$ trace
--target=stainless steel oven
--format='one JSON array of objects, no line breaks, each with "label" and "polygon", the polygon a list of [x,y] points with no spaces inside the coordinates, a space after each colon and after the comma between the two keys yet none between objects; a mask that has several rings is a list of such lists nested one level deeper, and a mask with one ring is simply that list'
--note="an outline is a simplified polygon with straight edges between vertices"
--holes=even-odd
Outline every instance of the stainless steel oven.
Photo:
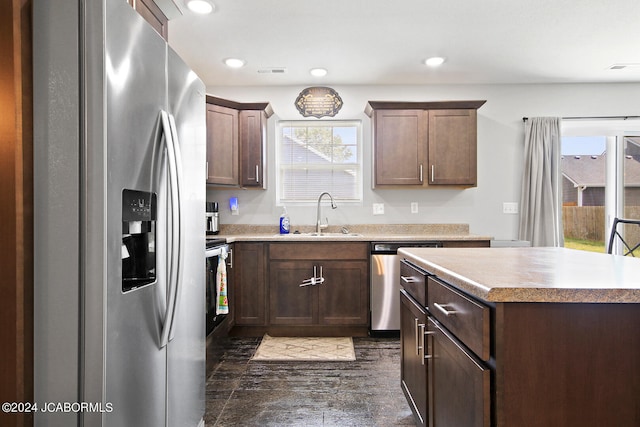
[{"label": "stainless steel oven", "polygon": [[[206,332],[208,336],[226,317],[228,314],[216,314],[217,302],[217,274],[219,259],[223,254],[229,254],[226,262],[228,267],[231,260],[229,246],[224,239],[208,239],[206,245]],[[226,274],[231,274],[229,269]]]}]

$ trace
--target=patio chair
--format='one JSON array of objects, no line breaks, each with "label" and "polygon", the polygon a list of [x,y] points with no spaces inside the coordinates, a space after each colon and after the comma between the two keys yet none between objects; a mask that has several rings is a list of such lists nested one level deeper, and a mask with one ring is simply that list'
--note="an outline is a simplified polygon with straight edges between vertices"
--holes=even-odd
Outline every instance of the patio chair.
[{"label": "patio chair", "polygon": [[[612,227],[610,235],[607,253],[611,254],[613,250],[614,242],[616,239],[616,237],[624,244],[623,253],[624,256],[630,255],[635,257],[634,251],[640,248],[640,241],[633,246],[630,245],[633,243],[629,242],[630,237],[624,237],[621,233],[621,229],[626,224],[636,225],[640,227],[640,219],[629,219],[615,218]],[[636,238],[635,240],[640,240]]]}]

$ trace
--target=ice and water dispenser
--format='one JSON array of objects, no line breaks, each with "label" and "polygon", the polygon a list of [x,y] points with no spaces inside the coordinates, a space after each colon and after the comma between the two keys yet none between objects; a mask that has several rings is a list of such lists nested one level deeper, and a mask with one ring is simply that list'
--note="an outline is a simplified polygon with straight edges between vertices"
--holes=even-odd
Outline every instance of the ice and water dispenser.
[{"label": "ice and water dispenser", "polygon": [[124,189],[122,195],[122,291],[126,292],[156,282],[156,232],[157,208],[156,197],[155,193]]}]

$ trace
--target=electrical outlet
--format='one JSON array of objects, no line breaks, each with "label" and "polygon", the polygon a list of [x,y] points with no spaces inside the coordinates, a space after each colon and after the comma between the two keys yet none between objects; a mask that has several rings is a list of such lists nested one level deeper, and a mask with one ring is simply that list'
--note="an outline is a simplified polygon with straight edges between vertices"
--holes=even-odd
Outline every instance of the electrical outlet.
[{"label": "electrical outlet", "polygon": [[384,215],[384,204],[382,203],[374,203],[373,206],[373,215]]},{"label": "electrical outlet", "polygon": [[410,207],[412,215],[418,213],[418,203],[416,202],[411,202]]},{"label": "electrical outlet", "polygon": [[518,203],[516,202],[504,202],[503,205],[503,213],[506,214],[518,214]]}]

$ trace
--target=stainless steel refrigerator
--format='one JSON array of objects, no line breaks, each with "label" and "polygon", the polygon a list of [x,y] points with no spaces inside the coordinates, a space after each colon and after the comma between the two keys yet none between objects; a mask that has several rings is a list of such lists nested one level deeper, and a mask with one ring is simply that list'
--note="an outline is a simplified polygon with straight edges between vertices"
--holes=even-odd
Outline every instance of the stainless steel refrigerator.
[{"label": "stainless steel refrigerator", "polygon": [[34,0],[34,196],[35,220],[34,353],[35,401],[40,407],[34,418],[36,426],[204,426],[205,340],[205,164],[206,130],[205,86],[153,29],[123,0]]}]

